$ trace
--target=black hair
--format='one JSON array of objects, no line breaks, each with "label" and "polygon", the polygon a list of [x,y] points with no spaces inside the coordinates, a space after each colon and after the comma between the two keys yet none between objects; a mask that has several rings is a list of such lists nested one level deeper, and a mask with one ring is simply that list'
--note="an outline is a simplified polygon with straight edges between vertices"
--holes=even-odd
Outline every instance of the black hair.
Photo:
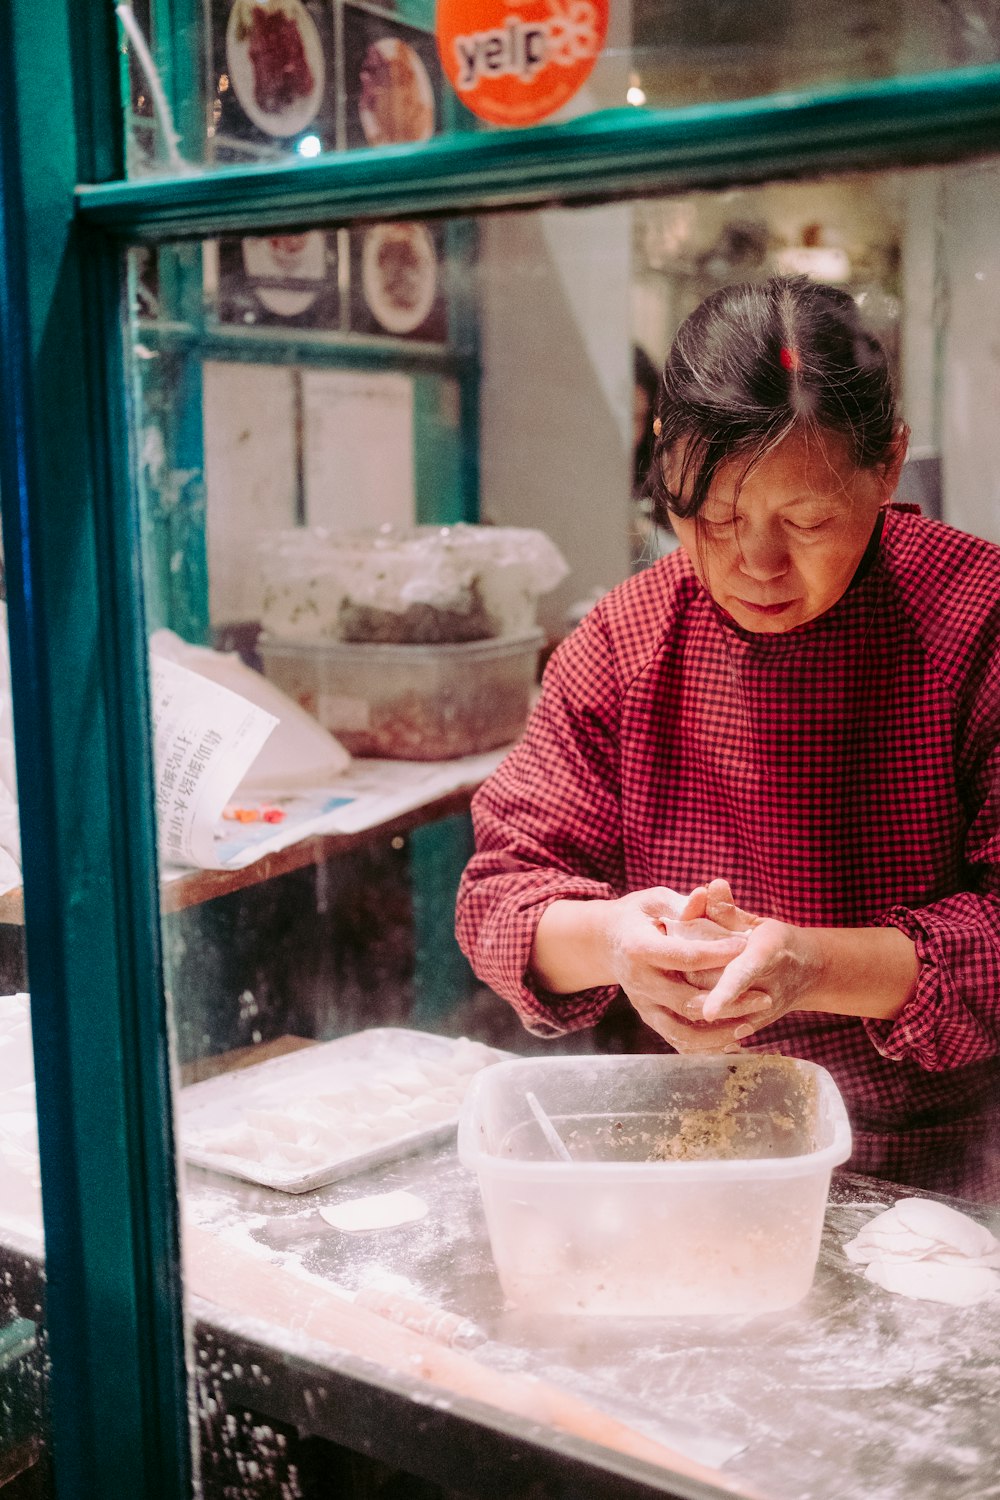
[{"label": "black hair", "polygon": [[633,448],[633,495],[639,495],[643,493],[652,463],[654,447],[653,419],[655,414],[660,381],[659,370],[647,353],[640,345],[634,344],[633,352],[634,387],[643,391],[648,398],[649,416],[646,428],[640,441]]},{"label": "black hair", "polygon": [[[775,276],[762,283],[729,285],[709,295],[681,325],[666,359],[657,406],[658,426],[649,486],[658,520],[696,515],[705,501],[718,468],[732,458],[745,460],[744,477],[758,460],[795,429],[812,428],[846,437],[855,466],[868,469],[890,458],[900,430],[886,354],[878,340],[864,328],[856,303],[847,291],[803,278]],[[669,486],[663,468],[676,444],[685,443],[680,473]]]}]

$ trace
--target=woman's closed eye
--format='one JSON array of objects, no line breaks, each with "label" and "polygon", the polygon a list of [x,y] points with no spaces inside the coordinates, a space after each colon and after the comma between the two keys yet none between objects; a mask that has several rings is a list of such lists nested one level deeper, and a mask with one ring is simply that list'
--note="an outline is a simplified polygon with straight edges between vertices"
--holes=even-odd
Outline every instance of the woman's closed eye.
[{"label": "woman's closed eye", "polygon": [[833,525],[836,518],[830,515],[815,517],[807,516],[796,517],[790,516],[785,517],[785,524],[792,533],[805,534],[813,534],[825,531]]},{"label": "woman's closed eye", "polygon": [[[723,517],[708,517],[700,514],[697,519],[700,525],[709,536],[724,536],[743,529],[746,523],[746,518],[739,514]],[[803,518],[797,519],[792,516],[781,517],[781,523],[789,533],[797,535],[819,534],[832,526],[834,518],[829,516],[817,518]]]}]

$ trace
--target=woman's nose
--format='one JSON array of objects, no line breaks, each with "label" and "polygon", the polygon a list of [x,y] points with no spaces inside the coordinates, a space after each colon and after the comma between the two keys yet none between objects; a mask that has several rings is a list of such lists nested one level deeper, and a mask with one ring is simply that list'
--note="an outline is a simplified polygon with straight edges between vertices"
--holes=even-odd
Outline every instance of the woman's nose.
[{"label": "woman's nose", "polygon": [[788,549],[779,530],[772,528],[747,528],[739,535],[740,571],[752,578],[765,581],[783,576],[789,565]]}]

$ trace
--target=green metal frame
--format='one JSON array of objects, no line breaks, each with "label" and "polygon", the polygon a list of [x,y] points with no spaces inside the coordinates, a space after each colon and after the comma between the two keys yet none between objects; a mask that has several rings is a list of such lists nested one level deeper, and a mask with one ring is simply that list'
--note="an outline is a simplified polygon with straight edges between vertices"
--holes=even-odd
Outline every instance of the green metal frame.
[{"label": "green metal frame", "polygon": [[122,348],[122,241],[207,236],[426,213],[461,212],[705,187],[785,175],[943,160],[1000,150],[1000,67],[671,113],[615,113],[517,135],[482,133],[310,163],[124,183],[118,118],[119,80],[113,12],[102,0],[10,0],[0,10],[0,95],[6,101],[0,155],[0,484],[6,560],[48,1268],[47,1318],[52,1359],[51,1419],[59,1500],[180,1497],[190,1490],[190,1472],[166,1035],[162,987],[139,538]]},{"label": "green metal frame", "polygon": [[5,1324],[0,1323],[0,1412],[4,1416],[0,1431],[0,1493],[4,1488],[3,1477],[9,1470],[11,1456],[31,1449],[40,1439],[40,1404],[42,1377],[42,1359],[40,1341],[35,1324],[22,1317]]},{"label": "green metal frame", "polygon": [[[155,420],[160,428],[166,462],[163,489],[147,474],[141,517],[145,547],[145,576],[150,586],[146,612],[151,626],[168,626],[193,643],[210,644],[203,424],[202,362],[197,352],[184,346],[162,351],[154,371],[134,383],[135,425]],[[196,160],[204,145],[204,7],[201,0],[153,0],[149,5],[150,42],[179,137],[179,148],[186,159]],[[158,264],[161,307],[163,317],[197,329],[203,325],[203,267],[200,243],[162,248]]]},{"label": "green metal frame", "polygon": [[1000,138],[1000,65],[899,78],[860,86],[666,111],[615,110],[518,133],[490,132],[443,137],[420,146],[389,147],[278,165],[242,167],[168,178],[80,187],[79,212],[85,221],[131,240],[155,240],[327,225],[371,218],[485,211],[554,202],[576,202],[712,187],[805,174],[950,160],[997,148]]},{"label": "green metal frame", "polygon": [[167,1045],[160,974],[157,871],[152,813],[144,625],[122,357],[121,252],[72,217],[76,182],[122,171],[114,11],[17,1],[0,8],[0,95],[6,101],[0,143],[0,393],[0,480],[8,601],[47,1265],[46,1315],[51,1361],[50,1414],[58,1495],[120,1500],[187,1494],[190,1468]]}]

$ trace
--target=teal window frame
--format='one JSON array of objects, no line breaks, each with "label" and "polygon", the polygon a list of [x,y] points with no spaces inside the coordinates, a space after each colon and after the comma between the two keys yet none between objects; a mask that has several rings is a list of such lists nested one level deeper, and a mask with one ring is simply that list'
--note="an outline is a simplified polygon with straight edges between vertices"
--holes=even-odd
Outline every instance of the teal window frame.
[{"label": "teal window frame", "polygon": [[5,548],[46,1241],[51,1434],[59,1500],[182,1497],[192,1484],[166,1022],[162,979],[139,529],[124,355],[123,251],[126,244],[429,214],[463,214],[723,186],[766,179],[948,161],[1000,151],[1000,65],[676,111],[615,111],[517,134],[479,133],[307,162],[123,182],[119,55],[113,10],[104,0],[10,0],[0,11],[0,95],[6,103],[0,146],[0,501]]}]

